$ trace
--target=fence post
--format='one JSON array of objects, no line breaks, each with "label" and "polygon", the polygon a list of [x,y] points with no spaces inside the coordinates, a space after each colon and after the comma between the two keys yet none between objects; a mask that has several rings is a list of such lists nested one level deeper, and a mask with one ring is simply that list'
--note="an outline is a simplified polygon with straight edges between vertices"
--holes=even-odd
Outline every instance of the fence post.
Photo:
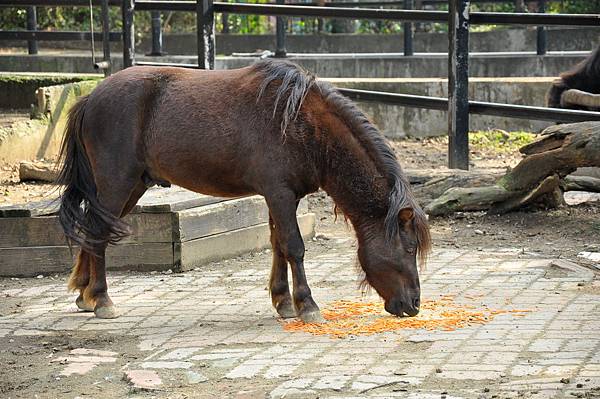
[{"label": "fence post", "polygon": [[101,70],[102,68],[105,76],[110,76],[112,67],[111,65],[110,52],[110,34],[109,11],[108,0],[102,0],[101,5],[102,34],[103,52],[103,62],[101,66]]},{"label": "fence post", "polygon": [[525,4],[525,0],[515,0],[515,12],[520,13],[524,12],[526,8]]},{"label": "fence post", "polygon": [[228,34],[229,32],[229,22],[228,13],[223,13],[221,14],[222,28],[222,33],[224,34]]},{"label": "fence post", "polygon": [[[32,6],[27,7],[27,31],[37,31],[37,18],[36,7]],[[33,55],[38,54],[38,46],[37,41],[34,39],[28,41],[28,54]]]},{"label": "fence post", "polygon": [[[413,23],[409,22],[404,22],[403,26],[404,46],[404,56],[411,56],[414,54],[413,49]],[[404,0],[404,10],[414,10],[414,0]]]},{"label": "fence post", "polygon": [[123,69],[133,66],[135,62],[135,47],[134,24],[134,18],[135,0],[123,0],[122,7],[122,27],[123,49]]},{"label": "fence post", "polygon": [[214,69],[215,49],[214,22],[214,15],[213,0],[196,0],[197,35],[198,53],[198,66],[202,69]]},{"label": "fence post", "polygon": [[469,120],[468,87],[468,66],[469,22],[469,0],[449,0],[449,14],[448,31],[449,35],[448,70],[448,129],[449,141],[448,154],[449,168],[455,168],[468,170],[469,164],[469,144],[468,140]]},{"label": "fence post", "polygon": [[152,47],[151,52],[147,55],[154,56],[163,56],[162,47],[163,38],[162,33],[161,12],[157,10],[153,10],[151,13],[151,27]]},{"label": "fence post", "polygon": [[[537,26],[537,55],[545,55],[547,52],[547,34],[546,30],[544,26]],[[538,0],[538,13],[546,13],[546,0]]]},{"label": "fence post", "polygon": [[[275,57],[280,58],[286,58],[286,22],[287,22],[285,17],[277,16],[276,19],[276,44]],[[275,4],[281,4],[279,5],[285,4],[285,0],[277,0]]]}]

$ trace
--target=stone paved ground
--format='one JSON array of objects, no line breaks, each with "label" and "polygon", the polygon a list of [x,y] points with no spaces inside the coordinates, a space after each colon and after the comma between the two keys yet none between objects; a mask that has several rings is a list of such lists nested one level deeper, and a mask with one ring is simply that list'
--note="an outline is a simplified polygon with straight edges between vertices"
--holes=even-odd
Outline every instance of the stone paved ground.
[{"label": "stone paved ground", "polygon": [[[406,397],[411,398],[600,397],[600,288],[592,272],[584,268],[567,269],[550,265],[551,261],[515,251],[494,251],[436,250],[422,276],[423,298],[435,298],[442,294],[453,294],[459,303],[503,309],[524,308],[535,310],[521,317],[503,313],[488,324],[449,332],[412,330],[362,337],[339,339],[284,331],[270,308],[266,286],[270,254],[265,253],[239,261],[224,262],[184,274],[113,274],[110,281],[112,296],[124,315],[115,320],[101,320],[75,310],[73,295],[65,293],[64,279],[0,280],[0,301],[20,301],[16,308],[0,317],[0,361],[8,366],[0,374],[0,396],[11,397],[115,397],[244,397],[361,398]],[[334,237],[329,251],[319,254],[308,244],[307,273],[317,302],[322,305],[338,299],[360,299],[355,268],[355,248],[347,236]]]}]

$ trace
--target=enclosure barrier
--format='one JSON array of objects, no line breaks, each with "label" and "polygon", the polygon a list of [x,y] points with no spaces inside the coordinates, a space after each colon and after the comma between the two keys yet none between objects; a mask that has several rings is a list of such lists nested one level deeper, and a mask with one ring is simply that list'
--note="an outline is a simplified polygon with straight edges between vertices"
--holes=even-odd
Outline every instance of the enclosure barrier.
[{"label": "enclosure barrier", "polygon": [[[0,6],[27,6],[27,31],[33,31],[37,30],[35,6],[30,4],[49,5],[88,6],[90,1],[80,0],[41,0],[37,1],[25,0],[14,0],[6,4],[0,4]],[[372,7],[401,6],[408,11],[414,9],[415,0],[390,0],[386,1],[372,0],[363,0],[355,2],[325,2],[322,6],[335,8],[344,7]],[[152,49],[148,55],[157,56],[164,55],[162,48],[162,40],[161,17],[160,11],[153,10],[151,20],[152,25],[151,34]],[[547,0],[471,0],[470,4],[505,4],[522,2],[527,3],[536,3],[538,13],[544,13]],[[285,57],[285,26],[283,17],[277,17],[276,31],[277,43],[275,52],[277,57]],[[408,21],[403,24],[404,39],[403,48],[403,55],[408,56],[414,55],[413,44],[413,23]],[[547,53],[547,45],[546,32],[544,26],[537,26],[537,43],[536,50],[538,55],[543,55]],[[448,0],[420,0],[421,7],[429,5],[437,5],[448,4]],[[28,41],[29,54],[37,54],[37,42],[34,38]],[[228,13],[222,13],[223,34],[229,32]],[[296,3],[288,0],[287,5],[320,6],[317,2]],[[121,6],[121,0],[108,0],[108,4],[112,6]],[[56,36],[56,40],[70,40],[63,37]],[[274,0],[278,4],[284,4],[285,0]],[[72,40],[81,40],[81,36],[74,36]],[[93,0],[93,4],[99,4],[100,0]],[[45,36],[43,40],[54,40]],[[548,0],[553,3],[561,0]]]},{"label": "enclosure barrier", "polygon": [[[600,112],[595,112],[579,110],[562,109],[542,107],[507,104],[476,101],[468,101],[469,113],[474,114],[537,120],[556,122],[571,123],[585,121],[600,121]],[[449,102],[448,98],[413,95],[354,89],[338,88],[340,93],[354,100],[361,101],[370,101],[402,106],[444,111],[448,110]]]},{"label": "enclosure barrier", "polygon": [[[415,7],[415,0],[370,1],[346,2],[328,2],[321,4],[316,2],[298,3],[291,1],[285,2],[285,0],[275,0],[276,4],[282,5],[313,6],[338,7],[378,7],[401,6],[406,10],[413,10]],[[162,55],[162,32],[160,28],[160,12],[156,10],[152,12],[152,28],[151,32],[152,42],[152,51],[150,55]],[[277,17],[276,21],[276,44],[275,57],[281,58],[286,56],[286,26],[284,17]],[[403,55],[410,56],[414,55],[413,45],[414,35],[412,22],[403,22]],[[544,26],[538,26],[537,31],[536,50],[538,55],[543,55],[547,53],[547,36]],[[516,1],[504,0],[471,0],[470,4],[482,4],[491,3],[500,4],[513,3]],[[538,13],[545,13],[546,0],[526,0],[526,2],[530,2],[536,3]],[[448,0],[421,0],[421,6],[447,4]],[[228,17],[228,13],[222,13],[223,33],[229,33]],[[158,25],[154,22],[158,20]]]},{"label": "enclosure barrier", "polygon": [[[546,25],[579,26],[600,26],[600,15],[578,14],[550,14],[469,12],[469,0],[449,0],[450,11],[367,9],[339,7],[319,7],[288,5],[223,3],[206,0],[189,1],[121,0],[123,27],[122,33],[124,66],[141,65],[165,65],[213,69],[215,52],[214,13],[268,15],[287,17],[308,17],[393,20],[408,22],[440,22],[449,24],[449,60],[448,99],[369,91],[339,89],[343,93],[355,99],[388,103],[421,108],[448,110],[449,168],[468,169],[469,163],[468,133],[469,113],[510,117],[569,122],[600,120],[600,112],[592,112],[469,101],[468,96],[468,46],[469,28],[471,24],[513,24],[542,26]],[[159,63],[136,63],[134,47],[134,11],[188,11],[197,13],[198,55],[198,65],[190,65]],[[11,5],[31,6],[44,5],[85,5],[86,0],[12,0]],[[102,0],[102,4],[116,4],[116,0]]]},{"label": "enclosure barrier", "polygon": [[[28,54],[33,55],[38,53],[37,41],[91,41],[92,58],[95,60],[94,47],[94,41],[102,41],[103,47],[103,60],[99,62],[94,62],[94,68],[100,70],[104,71],[105,76],[110,75],[112,67],[110,61],[110,41],[118,42],[123,40],[121,32],[110,32],[109,23],[109,5],[120,5],[121,1],[111,0],[39,0],[33,1],[12,0],[0,3],[0,6],[14,7],[23,6],[27,7],[27,31],[11,30],[0,30],[0,40],[28,40]],[[91,5],[100,5],[101,9],[101,14],[102,32],[98,33],[89,32],[67,31],[41,31],[37,30],[37,22],[36,7],[41,6],[84,6],[91,7]]]}]

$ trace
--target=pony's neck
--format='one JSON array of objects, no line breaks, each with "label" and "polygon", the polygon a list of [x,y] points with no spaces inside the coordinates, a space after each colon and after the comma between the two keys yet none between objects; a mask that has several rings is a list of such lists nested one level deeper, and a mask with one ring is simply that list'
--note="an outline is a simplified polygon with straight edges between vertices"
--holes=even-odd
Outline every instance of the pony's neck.
[{"label": "pony's neck", "polygon": [[327,142],[321,147],[326,149],[322,155],[321,186],[332,198],[337,206],[352,223],[360,239],[362,230],[372,224],[383,220],[387,212],[390,190],[387,180],[377,168],[375,163],[361,144],[352,134],[346,126],[341,130],[337,130],[334,135],[332,131],[325,135]]}]

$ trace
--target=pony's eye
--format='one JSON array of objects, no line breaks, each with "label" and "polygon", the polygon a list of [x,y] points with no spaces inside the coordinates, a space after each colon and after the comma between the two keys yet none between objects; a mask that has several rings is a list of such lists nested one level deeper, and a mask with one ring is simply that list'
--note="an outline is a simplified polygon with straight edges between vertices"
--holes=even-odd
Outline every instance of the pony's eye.
[{"label": "pony's eye", "polygon": [[416,248],[414,247],[409,247],[407,250],[407,251],[410,255],[414,255],[416,252]]}]

